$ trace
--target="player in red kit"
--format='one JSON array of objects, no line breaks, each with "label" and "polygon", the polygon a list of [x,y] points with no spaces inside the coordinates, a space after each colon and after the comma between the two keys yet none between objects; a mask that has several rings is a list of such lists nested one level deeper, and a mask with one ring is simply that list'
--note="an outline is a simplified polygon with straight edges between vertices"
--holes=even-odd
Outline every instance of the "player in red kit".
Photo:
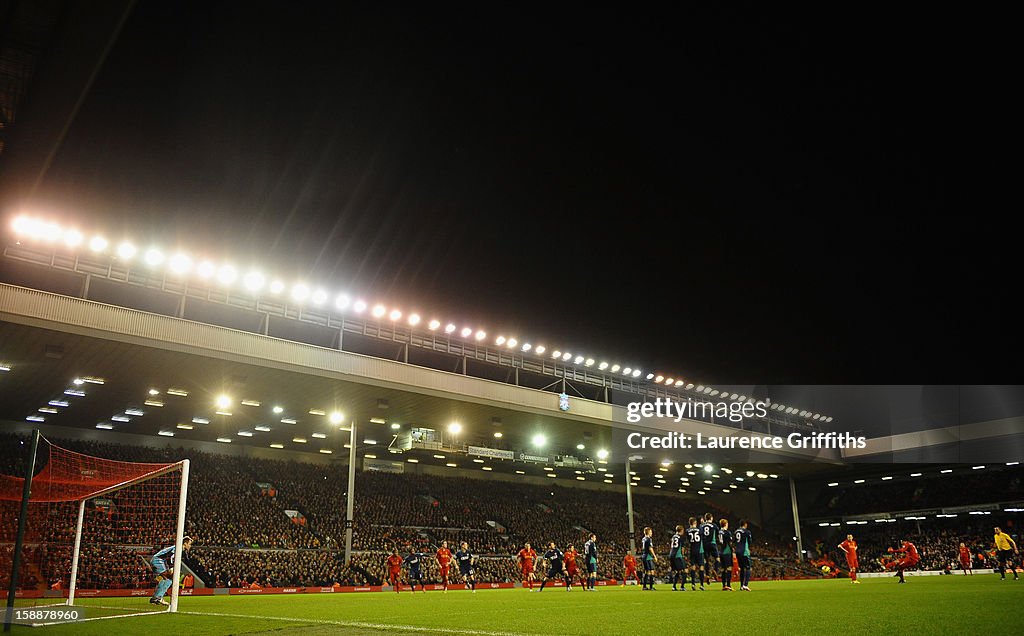
[{"label": "player in red kit", "polygon": [[568,590],[571,590],[573,581],[579,576],[579,569],[576,562],[579,553],[575,550],[574,545],[570,544],[563,554],[564,563],[565,563],[568,580]]},{"label": "player in red kit", "polygon": [[973,575],[972,558],[970,549],[966,547],[965,543],[961,542],[959,546],[959,552],[958,556],[960,565],[965,575]]},{"label": "player in red kit", "polygon": [[837,546],[845,553],[852,583],[859,583],[856,576],[857,571],[859,567],[857,552],[857,544],[854,540],[852,534],[848,534],[845,540]]},{"label": "player in red kit", "polygon": [[890,547],[888,551],[892,553],[902,554],[903,555],[890,563],[889,567],[898,569],[898,573],[894,576],[898,576],[901,584],[905,583],[904,570],[915,566],[919,563],[920,559],[918,551],[915,545],[907,540],[903,540],[900,548],[894,549]]},{"label": "player in red kit", "polygon": [[448,591],[449,579],[450,563],[453,555],[448,547],[447,541],[443,541],[440,548],[436,551],[435,555],[443,585],[443,592]]},{"label": "player in red kit", "polygon": [[637,564],[635,556],[630,552],[625,555],[623,561],[624,573],[622,585],[625,586],[627,581],[632,578],[639,584],[640,582],[637,573]]},{"label": "player in red kit", "polygon": [[386,562],[388,573],[388,579],[390,583],[394,588],[397,594],[400,590],[400,574],[403,561],[397,550],[393,550]]},{"label": "player in red kit", "polygon": [[531,544],[527,542],[517,555],[517,559],[520,565],[522,576],[524,586],[528,586],[531,592],[533,591],[533,583],[535,579],[534,568],[534,564],[538,554],[532,549]]}]

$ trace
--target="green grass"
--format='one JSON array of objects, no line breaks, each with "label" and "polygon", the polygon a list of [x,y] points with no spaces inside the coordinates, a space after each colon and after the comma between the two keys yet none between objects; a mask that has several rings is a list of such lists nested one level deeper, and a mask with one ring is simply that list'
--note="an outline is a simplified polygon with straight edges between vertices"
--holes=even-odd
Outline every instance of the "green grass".
[{"label": "green grass", "polygon": [[[891,578],[867,579],[855,586],[847,580],[753,582],[753,593],[723,593],[713,586],[704,592],[673,593],[669,585],[660,585],[654,594],[631,588],[603,588],[594,593],[556,588],[533,594],[523,589],[417,593],[372,593],[182,598],[179,613],[91,621],[77,624],[39,628],[15,627],[16,633],[94,635],[155,632],[193,635],[250,634],[372,634],[383,633],[528,634],[629,634],[707,629],[748,634],[890,633],[909,634],[974,634],[1008,611],[1024,606],[1024,582],[1000,581],[997,575],[910,578],[904,586]],[[105,599],[108,605],[118,602],[144,607],[145,599]]]}]

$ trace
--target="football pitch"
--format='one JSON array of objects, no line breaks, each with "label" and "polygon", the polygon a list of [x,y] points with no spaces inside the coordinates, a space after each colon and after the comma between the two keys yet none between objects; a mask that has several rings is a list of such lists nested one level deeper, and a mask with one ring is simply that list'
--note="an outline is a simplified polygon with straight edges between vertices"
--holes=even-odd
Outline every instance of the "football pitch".
[{"label": "football pitch", "polygon": [[[941,576],[911,578],[902,586],[891,578],[865,579],[859,586],[844,580],[753,582],[753,592],[723,592],[711,585],[706,592],[673,592],[670,585],[659,585],[656,592],[644,592],[634,587],[605,587],[593,593],[552,587],[539,594],[522,589],[408,593],[370,593],[182,598],[178,615],[164,613],[34,628],[14,626],[15,633],[97,635],[132,633],[166,633],[198,635],[246,634],[382,634],[386,633],[491,635],[512,634],[641,634],[710,629],[745,634],[889,633],[910,634],[974,634],[1008,620],[1011,627],[1016,609],[1024,606],[1024,581],[1000,580],[997,575]],[[146,599],[121,599],[130,603]]]}]

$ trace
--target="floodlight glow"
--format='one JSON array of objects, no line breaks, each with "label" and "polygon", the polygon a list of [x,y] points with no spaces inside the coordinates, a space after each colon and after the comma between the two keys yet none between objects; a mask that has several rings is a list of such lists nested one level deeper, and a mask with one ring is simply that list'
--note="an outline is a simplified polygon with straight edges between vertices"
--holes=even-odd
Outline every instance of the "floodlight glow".
[{"label": "floodlight glow", "polygon": [[367,303],[362,299],[356,301],[353,305],[353,310],[357,313],[361,313],[367,309]]},{"label": "floodlight glow", "polygon": [[53,222],[42,225],[42,239],[48,242],[53,242],[59,239],[63,232],[59,225]]},{"label": "floodlight glow", "polygon": [[585,366],[589,367],[593,365],[595,361],[593,358],[588,358],[584,361]]},{"label": "floodlight glow", "polygon": [[212,278],[216,273],[216,268],[214,264],[208,261],[202,261],[197,268],[197,273],[200,278],[207,279]]},{"label": "floodlight glow", "polygon": [[345,294],[339,294],[335,300],[335,308],[342,312],[347,309],[351,302],[350,298]]},{"label": "floodlight glow", "polygon": [[454,422],[448,425],[448,430],[449,432],[456,435],[462,431],[462,427],[460,423]]},{"label": "floodlight glow", "polygon": [[503,433],[499,431],[498,431],[493,434],[494,438],[499,439],[500,439],[503,437]]},{"label": "floodlight glow", "polygon": [[607,362],[602,361],[598,366],[599,370],[603,370],[602,371],[607,369],[609,365]]},{"label": "floodlight glow", "polygon": [[522,352],[527,352],[531,350],[532,346],[530,343],[524,343],[521,348]]},{"label": "floodlight glow", "polygon": [[109,244],[107,240],[102,236],[98,235],[91,238],[89,242],[89,249],[95,252],[102,252],[107,248]]},{"label": "floodlight glow", "polygon": [[562,355],[562,359],[563,361],[567,361],[571,359],[572,355],[572,354],[567,352]]},{"label": "floodlight glow", "polygon": [[579,450],[585,450],[585,445],[581,443],[582,444],[577,444],[576,449]]},{"label": "floodlight glow", "polygon": [[432,319],[428,324],[428,329],[432,331],[437,330],[440,326],[440,321],[436,319]]},{"label": "floodlight glow", "polygon": [[402,315],[402,312],[396,309],[393,309],[389,314],[389,319],[393,321],[396,321],[400,319]]},{"label": "floodlight glow", "polygon": [[66,231],[63,238],[66,246],[70,248],[78,247],[83,241],[83,235],[77,230],[71,229]]},{"label": "floodlight glow", "polygon": [[660,383],[663,381],[664,377],[662,375],[658,375],[654,378],[654,382],[656,383]]},{"label": "floodlight glow", "polygon": [[215,406],[220,409],[225,409],[231,407],[233,402],[231,398],[227,395],[221,394],[216,397],[215,402]]},{"label": "floodlight glow", "polygon": [[542,434],[537,434],[532,437],[532,442],[533,446],[539,448],[544,446],[547,441],[546,437]]},{"label": "floodlight glow", "polygon": [[672,385],[674,382],[673,378],[666,378],[664,382],[666,386]]},{"label": "floodlight glow", "polygon": [[269,289],[272,294],[279,294],[283,292],[285,288],[285,283],[279,280],[275,280],[271,282]]},{"label": "floodlight glow", "polygon": [[449,334],[453,333],[456,329],[456,325],[455,325],[451,323],[447,324],[445,328],[445,332]]},{"label": "floodlight glow", "polygon": [[536,354],[540,355],[546,352],[546,347],[542,345],[538,345],[534,350]]},{"label": "floodlight glow", "polygon": [[650,380],[654,378],[656,376],[652,373],[648,373],[646,377],[647,380]]},{"label": "floodlight glow", "polygon": [[486,332],[482,330],[478,330],[475,334],[474,336],[477,341],[482,341],[485,337],[486,339]]},{"label": "floodlight glow", "polygon": [[251,271],[246,274],[243,279],[243,284],[246,289],[253,292],[259,291],[265,285],[265,278],[263,274],[257,271]]},{"label": "floodlight glow", "polygon": [[507,347],[510,348],[514,348],[517,344],[517,340],[514,338],[509,338],[507,342]]},{"label": "floodlight glow", "polygon": [[328,295],[326,291],[322,289],[318,289],[312,292],[311,298],[312,302],[316,305],[323,305],[327,301]]},{"label": "floodlight glow", "polygon": [[169,269],[173,274],[182,275],[188,272],[191,267],[191,259],[186,255],[181,253],[177,253],[170,258],[168,264]]},{"label": "floodlight glow", "polygon": [[469,337],[472,333],[472,329],[468,327],[464,327],[461,331],[460,333],[462,337]]},{"label": "floodlight glow", "polygon": [[146,264],[152,267],[156,267],[163,263],[165,257],[161,251],[155,248],[149,248],[144,255],[144,260]]},{"label": "floodlight glow", "polygon": [[309,298],[310,290],[308,286],[299,282],[298,284],[293,285],[291,292],[291,298],[296,302],[302,303]]},{"label": "floodlight glow", "polygon": [[30,232],[33,221],[25,216],[17,216],[12,223],[12,227],[15,232],[19,234],[26,234]]},{"label": "floodlight glow", "polygon": [[574,364],[579,364],[583,362],[585,357],[581,355],[577,355],[574,359]]},{"label": "floodlight glow", "polygon": [[407,321],[410,326],[416,326],[420,323],[421,319],[419,315],[415,313],[409,315]]},{"label": "floodlight glow", "polygon": [[560,358],[562,354],[561,353],[560,351],[556,350],[552,352],[552,358],[555,359]]},{"label": "floodlight glow", "polygon": [[386,313],[386,309],[383,305],[379,304],[373,307],[371,313],[374,317],[379,318],[383,317]]},{"label": "floodlight glow", "polygon": [[137,250],[133,244],[125,242],[119,245],[117,249],[117,255],[122,259],[127,260],[132,258],[136,254]]},{"label": "floodlight glow", "polygon": [[608,455],[609,457],[609,452],[605,449],[600,449],[597,451],[597,455],[598,459],[602,460],[607,459]]},{"label": "floodlight glow", "polygon": [[273,413],[278,414],[282,413],[284,409],[280,406],[275,406],[271,409]]},{"label": "floodlight glow", "polygon": [[503,336],[499,335],[495,340],[495,344],[500,346],[504,344],[506,340],[507,339]]},{"label": "floodlight glow", "polygon": [[341,412],[335,411],[330,414],[329,418],[329,422],[336,425],[341,423],[345,417]]},{"label": "floodlight glow", "polygon": [[218,269],[217,276],[217,281],[223,285],[230,285],[235,282],[238,276],[238,273],[236,268],[229,264],[225,264]]}]

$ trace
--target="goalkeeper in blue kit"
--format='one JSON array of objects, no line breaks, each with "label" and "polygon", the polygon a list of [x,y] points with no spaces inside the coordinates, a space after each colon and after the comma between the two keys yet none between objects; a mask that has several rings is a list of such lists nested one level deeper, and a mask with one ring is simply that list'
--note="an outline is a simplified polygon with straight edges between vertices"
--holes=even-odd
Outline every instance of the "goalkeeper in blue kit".
[{"label": "goalkeeper in blue kit", "polygon": [[[176,557],[174,544],[161,550],[154,554],[150,562],[152,566],[157,582],[154,594],[150,599],[150,604],[163,605],[170,605],[163,598],[172,585],[173,569],[173,564]],[[183,551],[189,550],[193,541],[191,537],[185,536],[182,542]]]}]

